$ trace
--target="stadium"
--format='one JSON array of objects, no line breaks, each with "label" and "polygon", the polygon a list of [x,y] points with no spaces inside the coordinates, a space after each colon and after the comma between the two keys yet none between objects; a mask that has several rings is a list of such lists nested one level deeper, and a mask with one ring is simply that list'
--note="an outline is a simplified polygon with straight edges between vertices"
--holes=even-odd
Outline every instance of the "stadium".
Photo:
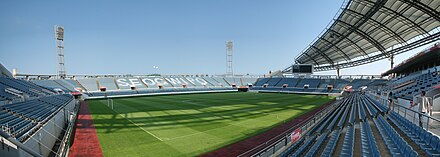
[{"label": "stadium", "polygon": [[[343,0],[342,4],[331,21],[323,30],[309,45],[301,45],[304,49],[300,52],[292,52],[297,56],[280,70],[261,69],[270,73],[253,75],[233,73],[233,63],[247,59],[245,64],[277,64],[271,60],[258,61],[245,58],[232,60],[239,44],[231,40],[224,39],[222,55],[226,54],[226,74],[185,74],[179,73],[165,74],[158,70],[159,66],[154,65],[152,72],[136,71],[142,74],[69,74],[65,69],[74,63],[65,62],[64,46],[66,38],[66,54],[73,43],[69,43],[69,26],[55,25],[52,31],[56,45],[52,49],[57,55],[57,74],[39,74],[8,69],[6,57],[18,55],[5,51],[9,42],[0,45],[0,112],[0,139],[1,143],[0,156],[4,157],[51,156],[202,156],[206,157],[217,156],[261,157],[278,156],[286,157],[297,156],[403,156],[407,157],[424,156],[440,156],[440,0]],[[386,62],[387,66],[377,75],[367,73],[360,75],[341,75],[342,70],[364,66],[370,66],[379,62]],[[102,66],[106,69],[115,69],[117,63],[107,62],[99,56],[89,55],[65,55],[85,60],[90,59],[95,62],[77,66],[96,67]],[[144,62],[173,62],[165,58],[148,59]],[[274,52],[267,58],[278,55],[277,60],[290,60]],[[202,56],[196,59],[215,62],[212,58]],[[395,65],[395,57],[404,56],[404,60]],[[111,53],[121,60],[136,60],[136,56],[128,59]],[[128,31],[117,27],[114,31]],[[94,43],[81,42],[87,46]],[[48,59],[42,62],[56,62]],[[83,46],[84,51],[90,47]],[[36,52],[33,57],[38,58]],[[413,55],[407,54],[416,51]],[[183,58],[170,55],[174,58]]]}]

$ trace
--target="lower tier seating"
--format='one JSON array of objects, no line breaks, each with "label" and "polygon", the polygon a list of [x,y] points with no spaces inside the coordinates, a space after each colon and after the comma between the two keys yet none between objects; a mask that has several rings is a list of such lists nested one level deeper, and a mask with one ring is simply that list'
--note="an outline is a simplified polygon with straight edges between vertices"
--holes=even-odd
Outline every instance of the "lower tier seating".
[{"label": "lower tier seating", "polygon": [[[397,156],[412,157],[421,155],[434,156],[440,156],[440,140],[439,136],[433,134],[416,125],[393,111],[388,115],[385,114],[386,110],[386,106],[371,98],[371,97],[355,92],[343,99],[335,103],[336,105],[332,111],[328,112],[322,120],[317,122],[308,132],[304,133],[300,139],[293,143],[282,152],[280,156],[321,156],[325,157],[332,156],[345,156],[349,157],[356,156]],[[383,149],[378,145],[384,145]]]}]

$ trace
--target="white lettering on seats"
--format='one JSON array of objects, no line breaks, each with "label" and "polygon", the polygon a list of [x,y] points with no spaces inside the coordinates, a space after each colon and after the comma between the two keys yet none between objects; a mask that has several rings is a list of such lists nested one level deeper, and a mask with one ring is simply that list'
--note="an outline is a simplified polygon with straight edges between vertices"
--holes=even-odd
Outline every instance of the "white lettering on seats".
[{"label": "white lettering on seats", "polygon": [[157,77],[159,78],[155,78],[154,81],[159,85],[168,85],[168,84],[164,79]]},{"label": "white lettering on seats", "polygon": [[207,81],[202,78],[195,78],[196,81],[203,85],[207,85],[209,83]]},{"label": "white lettering on seats", "polygon": [[142,85],[139,80],[140,79],[129,79],[130,82],[132,86],[137,86],[135,87],[139,86],[143,86]]},{"label": "white lettering on seats", "polygon": [[118,86],[129,86],[129,83],[125,82],[128,80],[124,79],[118,79],[117,82]]},{"label": "white lettering on seats", "polygon": [[190,83],[195,84],[195,82],[193,81],[196,81],[192,78],[186,78]]},{"label": "white lettering on seats", "polygon": [[178,79],[180,78],[165,78],[167,81],[174,85],[180,85],[183,83]]},{"label": "white lettering on seats", "polygon": [[143,78],[141,81],[145,84],[149,86],[155,86],[156,84],[157,83],[153,80],[149,78]]}]

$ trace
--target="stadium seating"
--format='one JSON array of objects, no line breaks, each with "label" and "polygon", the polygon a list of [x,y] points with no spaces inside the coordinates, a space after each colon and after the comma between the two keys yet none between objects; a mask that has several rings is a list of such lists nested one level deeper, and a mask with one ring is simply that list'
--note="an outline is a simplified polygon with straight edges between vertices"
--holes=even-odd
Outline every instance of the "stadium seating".
[{"label": "stadium seating", "polygon": [[398,88],[394,90],[394,95],[397,97],[403,98],[405,99],[412,100],[412,96],[420,94],[421,90],[423,90],[427,91],[433,88],[435,85],[440,84],[440,80],[439,76],[434,76],[430,73],[426,73],[426,74],[417,75],[412,77],[416,77],[409,83],[405,83],[404,86],[398,86],[399,84],[397,83],[402,82],[399,80],[392,83],[399,87]]},{"label": "stadium seating", "polygon": [[368,120],[364,121],[366,122],[360,122],[361,141],[362,145],[362,154],[366,154],[363,156],[380,156],[379,150],[377,144],[377,143],[373,135],[373,133],[370,126],[368,122]]},{"label": "stadium seating", "polygon": [[60,89],[66,91],[70,90],[66,88],[61,85],[54,80],[33,80],[30,82],[32,82],[40,86],[42,86],[54,89]]},{"label": "stadium seating", "polygon": [[337,141],[339,139],[342,129],[337,129],[339,130],[335,130],[331,133],[329,138],[330,138],[328,142],[323,151],[321,156],[324,157],[329,157],[334,155],[331,154],[334,154],[334,151],[336,147]]},{"label": "stadium seating", "polygon": [[257,79],[258,78],[254,78],[242,77],[241,80],[244,86],[248,85],[251,84],[249,85],[254,85],[256,83]]},{"label": "stadium seating", "polygon": [[292,157],[297,157],[302,155],[314,141],[316,139],[317,135],[312,135],[314,136],[309,137],[291,156]]},{"label": "stadium seating", "polygon": [[373,81],[369,79],[355,79],[351,81],[348,85],[348,86],[352,86],[352,89],[358,89],[363,86],[367,86]]},{"label": "stadium seating", "polygon": [[397,127],[421,148],[429,155],[432,156],[440,156],[440,141],[439,137],[435,136],[411,122],[407,119],[394,112],[393,111],[391,115],[389,118]]},{"label": "stadium seating", "polygon": [[[335,156],[403,156],[407,157],[418,156],[419,154],[405,139],[405,138],[410,140],[429,156],[440,156],[440,141],[439,137],[434,135],[427,131],[419,127],[393,111],[386,119],[382,116],[386,110],[386,106],[373,99],[369,96],[360,94],[355,92],[339,102],[335,104],[337,106],[327,115],[306,133],[297,142],[293,143],[282,152],[280,156],[313,156],[320,155],[324,157]],[[378,130],[378,136],[380,136],[385,146],[387,151],[379,151],[379,146],[372,129]],[[359,150],[355,150],[356,138],[360,143]],[[396,129],[402,131],[407,138],[398,133]],[[337,141],[342,138],[342,144],[338,146]],[[396,126],[394,127],[390,124],[392,123]],[[334,153],[339,151],[339,155]]]},{"label": "stadium seating", "polygon": [[346,85],[350,83],[350,80],[344,79],[336,79],[334,85],[334,87],[332,88],[337,89],[343,89]]},{"label": "stadium seating", "polygon": [[192,84],[196,87],[200,87],[211,86],[206,80],[200,77],[185,77],[185,78],[187,81],[188,82]]},{"label": "stadium seating", "polygon": [[[265,91],[272,90],[280,92],[306,93],[341,93],[346,85],[353,85],[355,90],[362,86],[367,86],[372,89],[378,89],[378,86],[384,86],[384,82],[387,80],[379,79],[370,80],[368,79],[357,79],[353,80],[343,79],[330,79],[324,78],[326,79],[312,78],[259,78],[251,89],[254,90],[263,90]],[[328,85],[334,86],[332,87],[334,88],[328,89]],[[285,89],[283,85],[288,85]],[[307,85],[307,88],[304,87]]]},{"label": "stadium seating", "polygon": [[328,85],[333,85],[334,88],[335,79],[321,79],[319,84],[318,88],[327,88]]},{"label": "stadium seating", "polygon": [[66,92],[76,91],[75,87],[76,88],[80,88],[83,89],[83,87],[74,80],[66,79],[59,79],[55,80],[32,80],[30,81],[40,86],[52,89],[60,89]]},{"label": "stadium seating", "polygon": [[303,88],[305,84],[306,85],[309,85],[309,88],[318,88],[319,84],[321,81],[321,79],[309,78],[303,78],[305,79],[301,79],[299,82],[296,86],[296,87]]},{"label": "stadium seating", "polygon": [[281,78],[271,78],[270,80],[265,83],[269,85],[268,86],[274,87],[275,86],[283,79]]},{"label": "stadium seating", "polygon": [[66,89],[65,92],[77,91],[74,89],[77,88],[82,88],[73,80],[68,80],[62,79],[60,80],[55,80],[55,82],[56,82],[64,88]]},{"label": "stadium seating", "polygon": [[21,80],[14,79],[6,77],[0,77],[0,83],[9,88],[12,88],[22,92],[30,96],[38,96],[50,94],[52,94],[54,93],[49,90],[45,89],[30,82],[25,81]]},{"label": "stadium seating", "polygon": [[319,136],[321,137],[317,138],[317,140],[305,155],[306,157],[310,157],[317,156],[315,155],[319,152],[318,151],[321,147],[323,143],[327,138],[327,134],[329,133],[325,133],[321,135]]},{"label": "stadium seating", "polygon": [[0,101],[9,100],[11,100],[15,98],[16,97],[18,96],[7,92],[6,93],[6,89],[10,87],[7,86],[2,84],[0,84]]},{"label": "stadium seating", "polygon": [[281,87],[285,84],[287,84],[287,87],[296,87],[297,84],[300,79],[298,78],[282,78],[284,79],[280,80],[276,86],[277,87]]},{"label": "stadium seating", "polygon": [[211,77],[202,77],[203,79],[207,81],[209,86],[221,86],[220,83]]},{"label": "stadium seating", "polygon": [[34,126],[40,125],[49,118],[53,114],[57,111],[65,107],[69,102],[73,100],[72,96],[68,94],[64,94],[62,95],[55,95],[42,97],[35,99],[16,103],[8,104],[0,106],[1,107],[0,114],[0,125],[3,130],[7,130],[11,135],[21,141],[25,140],[31,133],[32,131],[36,131],[37,127]]},{"label": "stadium seating", "polygon": [[[253,85],[258,78],[250,78],[228,77],[224,78],[220,77],[208,77],[178,76],[162,77],[152,76],[150,77],[144,77],[136,78],[132,77],[100,78],[92,78],[73,80],[69,79],[55,80],[32,80],[37,84],[52,89],[61,89],[67,92],[76,91],[77,88],[82,88],[86,90],[84,93],[92,97],[109,96],[118,96],[136,94],[163,93],[170,92],[204,91],[217,90],[232,90],[232,85],[235,81],[237,86],[247,85],[249,84]],[[5,100],[8,94],[6,93],[0,92],[0,101]],[[98,86],[102,87],[103,86],[107,88],[106,93],[99,91]],[[134,86],[135,90],[130,89]],[[186,88],[182,87],[186,84]],[[161,90],[158,86],[162,86]]]},{"label": "stadium seating", "polygon": [[353,156],[354,146],[354,140],[355,131],[354,126],[351,125],[347,127],[347,130],[344,138],[341,152],[339,156],[347,157],[348,156]]},{"label": "stadium seating", "polygon": [[84,90],[91,91],[96,91],[100,90],[98,88],[97,80],[93,78],[89,78],[87,79],[80,79],[76,80],[86,89]]},{"label": "stadium seating", "polygon": [[226,82],[223,78],[219,77],[213,77],[213,79],[217,81],[220,86],[227,87],[232,86],[230,84]]},{"label": "stadium seating", "polygon": [[6,77],[0,76],[0,102],[2,102],[6,101],[10,102],[14,100],[20,100],[26,99],[30,97],[36,97],[50,95],[54,94],[54,92],[50,90],[27,81],[19,80]]},{"label": "stadium seating", "polygon": [[268,84],[266,83],[272,78],[258,78],[257,83],[256,81],[255,86],[259,87],[257,86],[263,86],[264,84]]},{"label": "stadium seating", "polygon": [[373,120],[379,131],[391,155],[396,156],[404,156],[408,155],[413,156],[418,156],[416,152],[409,146],[407,142],[403,140],[403,139],[380,114],[377,119],[373,119]]},{"label": "stadium seating", "polygon": [[241,86],[242,84],[241,80],[239,79],[241,78],[230,77],[226,77],[223,79],[227,82],[229,82],[227,83],[231,85],[235,84],[237,86]]},{"label": "stadium seating", "polygon": [[113,78],[98,78],[97,80],[100,87],[106,87],[107,90],[116,90],[118,89]]}]

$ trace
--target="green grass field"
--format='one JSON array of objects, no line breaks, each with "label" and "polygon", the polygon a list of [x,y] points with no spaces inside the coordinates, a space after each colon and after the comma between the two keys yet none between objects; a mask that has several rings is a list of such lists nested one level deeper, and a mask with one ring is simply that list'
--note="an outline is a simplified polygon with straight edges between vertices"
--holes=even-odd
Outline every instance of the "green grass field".
[{"label": "green grass field", "polygon": [[107,106],[107,100],[96,100],[88,101],[89,107],[103,152],[105,156],[194,156],[209,152],[250,137],[265,131],[279,124],[296,117],[329,101],[333,97],[320,96],[268,93],[213,93],[209,94],[196,94],[138,97],[113,99],[114,111]]}]

